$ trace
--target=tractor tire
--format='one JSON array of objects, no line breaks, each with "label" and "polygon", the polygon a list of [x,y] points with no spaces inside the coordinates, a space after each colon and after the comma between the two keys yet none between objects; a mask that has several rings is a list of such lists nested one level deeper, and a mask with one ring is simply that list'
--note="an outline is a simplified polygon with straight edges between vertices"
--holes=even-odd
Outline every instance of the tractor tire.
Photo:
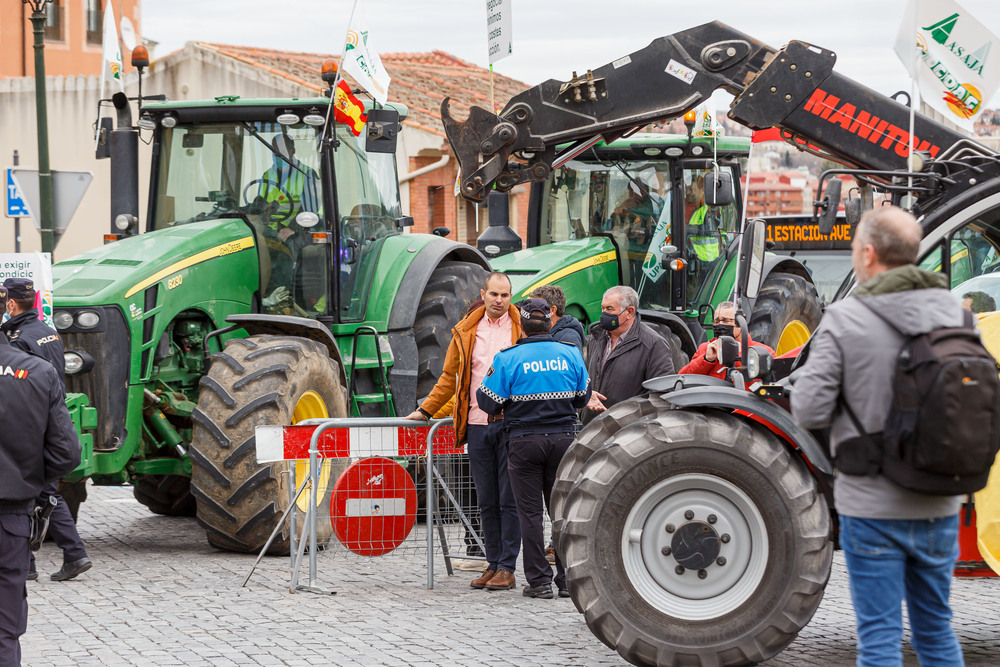
[{"label": "tractor tire", "polygon": [[659,412],[669,409],[669,405],[657,395],[635,397],[612,406],[582,429],[561,460],[553,486],[550,498],[553,543],[558,549],[559,539],[563,522],[562,514],[567,495],[579,478],[581,471],[594,453],[606,444],[622,429],[638,421],[656,416]]},{"label": "tractor tire", "polygon": [[168,516],[196,516],[196,502],[190,490],[190,478],[182,475],[145,475],[136,479],[133,488],[133,494],[137,501],[156,514]]},{"label": "tractor tire", "polygon": [[759,292],[749,323],[749,334],[754,341],[768,345],[780,355],[804,344],[818,325],[822,315],[822,305],[815,286],[800,276],[787,273],[770,273],[764,281]]},{"label": "tractor tire", "polygon": [[[255,426],[291,424],[308,417],[347,417],[346,391],[340,382],[340,369],[320,343],[299,337],[259,335],[248,338],[228,340],[222,353],[215,354],[209,372],[202,378],[198,406],[192,413],[194,428],[189,452],[192,462],[191,491],[197,502],[197,521],[205,528],[209,544],[223,550],[248,553],[260,551],[289,505],[289,463],[257,464]],[[333,463],[323,464],[318,500],[317,536],[321,543],[327,542],[333,529],[328,519],[330,490],[335,479],[327,479]],[[287,520],[267,552],[274,555],[289,554],[289,526]],[[303,534],[308,500],[300,499],[295,510],[298,531]],[[308,465],[298,465],[297,484],[308,471]]]},{"label": "tractor tire", "polygon": [[690,362],[690,355],[682,349],[682,343],[679,336],[670,330],[669,326],[656,322],[652,322],[647,324],[662,337],[666,340],[669,346],[674,367],[674,372],[677,373]]},{"label": "tractor tire", "polygon": [[806,464],[770,432],[733,414],[672,409],[623,429],[591,457],[566,500],[560,546],[572,598],[594,634],[634,665],[745,665],[767,660],[781,651],[811,619],[823,596],[832,563],[831,517],[825,500]]},{"label": "tractor tire", "polygon": [[452,327],[460,321],[470,305],[480,297],[480,291],[488,271],[475,264],[454,261],[441,263],[432,273],[419,302],[414,327],[414,335],[418,352],[417,403],[429,394],[442,373],[445,355],[452,338]]},{"label": "tractor tire", "polygon": [[58,487],[59,493],[69,510],[75,524],[78,518],[79,507],[87,499],[87,478],[76,482],[68,482],[64,480],[60,480]]}]

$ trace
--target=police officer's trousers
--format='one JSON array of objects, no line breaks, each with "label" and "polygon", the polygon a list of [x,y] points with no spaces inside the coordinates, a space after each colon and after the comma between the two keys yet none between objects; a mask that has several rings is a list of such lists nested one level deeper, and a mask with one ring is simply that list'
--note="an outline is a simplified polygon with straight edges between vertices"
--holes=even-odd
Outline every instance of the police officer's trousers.
[{"label": "police officer's trousers", "polygon": [[[549,503],[552,489],[560,461],[574,439],[573,432],[511,434],[508,447],[508,469],[512,488],[517,505],[522,538],[522,564],[526,579],[531,586],[539,586],[553,581],[552,569],[544,554],[545,544],[543,530],[542,504],[552,517]],[[555,581],[558,589],[566,588],[563,566],[557,553]]]},{"label": "police officer's trousers", "polygon": [[8,667],[20,665],[21,652],[19,638],[26,631],[28,607],[26,597],[26,582],[29,560],[30,521],[27,515],[0,514],[0,667]]}]

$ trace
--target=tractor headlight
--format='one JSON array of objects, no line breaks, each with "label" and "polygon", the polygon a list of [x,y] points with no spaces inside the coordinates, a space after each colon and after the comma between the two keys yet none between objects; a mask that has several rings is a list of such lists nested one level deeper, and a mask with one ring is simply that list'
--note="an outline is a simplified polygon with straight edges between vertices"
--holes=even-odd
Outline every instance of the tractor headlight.
[{"label": "tractor headlight", "polygon": [[748,374],[750,379],[764,377],[771,373],[773,357],[767,350],[757,347],[752,347],[748,350],[747,365]]},{"label": "tractor headlight", "polygon": [[73,316],[70,312],[63,310],[56,310],[53,315],[53,322],[58,330],[65,330],[72,326],[74,322]]},{"label": "tractor headlight", "polygon": [[78,313],[75,318],[77,326],[83,329],[90,329],[94,328],[100,324],[100,315],[94,311],[86,310]]},{"label": "tractor headlight", "polygon": [[68,376],[82,373],[89,371],[94,365],[94,360],[87,352],[73,350],[64,352],[65,372]]}]

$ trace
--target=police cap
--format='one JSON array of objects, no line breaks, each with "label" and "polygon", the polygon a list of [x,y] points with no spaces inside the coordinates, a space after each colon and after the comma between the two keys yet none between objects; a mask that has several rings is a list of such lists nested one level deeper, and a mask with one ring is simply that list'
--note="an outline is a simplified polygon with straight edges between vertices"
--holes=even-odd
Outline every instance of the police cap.
[{"label": "police cap", "polygon": [[36,293],[34,289],[32,280],[25,278],[7,278],[3,283],[3,287],[5,287],[7,292],[8,298],[17,300],[24,299],[34,299]]},{"label": "police cap", "polygon": [[546,300],[539,298],[530,298],[520,303],[520,314],[523,319],[546,319],[550,317],[550,306]]}]

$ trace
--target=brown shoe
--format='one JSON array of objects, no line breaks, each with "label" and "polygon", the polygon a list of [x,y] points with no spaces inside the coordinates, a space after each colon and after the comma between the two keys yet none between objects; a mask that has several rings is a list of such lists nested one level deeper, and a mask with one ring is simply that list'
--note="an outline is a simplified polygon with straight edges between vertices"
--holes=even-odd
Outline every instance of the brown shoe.
[{"label": "brown shoe", "polygon": [[487,583],[493,578],[496,573],[494,570],[486,569],[481,576],[473,580],[470,584],[471,587],[477,589],[481,589],[485,588]]},{"label": "brown shoe", "polygon": [[506,570],[501,568],[496,573],[485,585],[487,590],[506,590],[514,588],[516,582],[514,574]]}]

